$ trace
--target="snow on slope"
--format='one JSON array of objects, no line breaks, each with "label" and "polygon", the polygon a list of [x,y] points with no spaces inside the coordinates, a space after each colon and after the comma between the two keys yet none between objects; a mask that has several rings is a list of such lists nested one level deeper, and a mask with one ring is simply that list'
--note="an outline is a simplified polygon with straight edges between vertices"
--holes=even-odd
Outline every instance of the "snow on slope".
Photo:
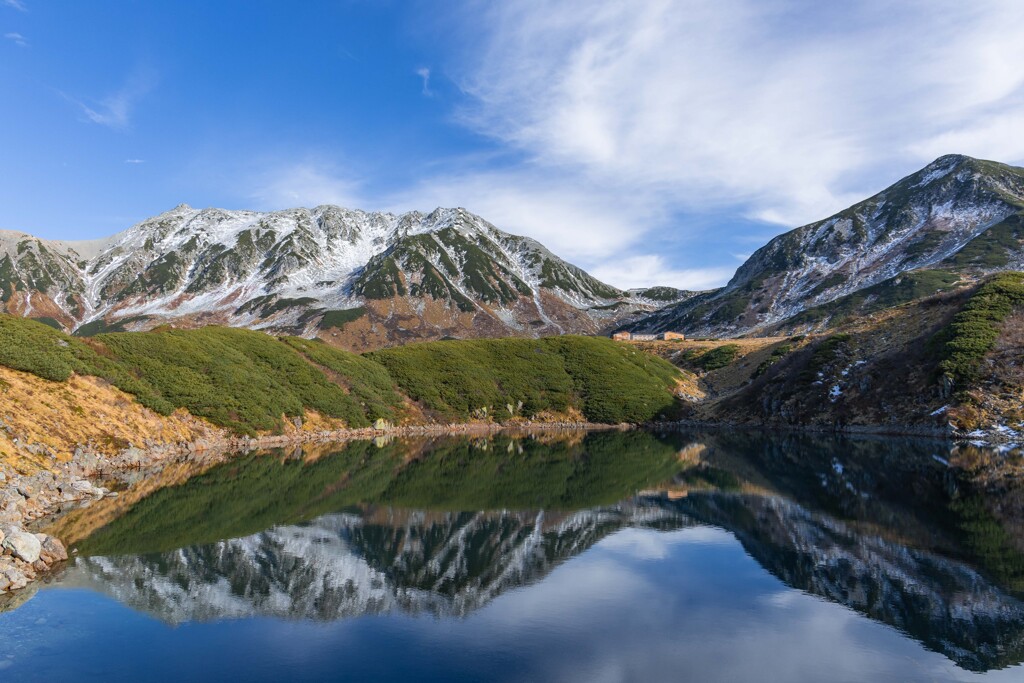
[{"label": "snow on slope", "polygon": [[[49,242],[19,233],[0,233],[0,294],[8,312],[26,315],[44,299],[48,315],[71,329],[95,321],[122,321],[130,328],[150,327],[162,320],[188,319],[192,322],[308,330],[325,311],[356,308],[368,298],[356,290],[356,280],[377,278],[391,253],[402,253],[401,274],[387,272],[402,281],[393,295],[404,295],[406,285],[418,289],[429,274],[408,268],[407,245],[444,277],[447,290],[469,311],[484,310],[513,329],[526,329],[525,314],[514,305],[521,295],[537,308],[532,316],[558,327],[546,310],[542,289],[565,305],[583,311],[623,300],[632,310],[651,310],[650,302],[633,299],[559,259],[534,240],[509,235],[463,209],[438,209],[430,213],[374,213],[329,206],[292,209],[270,213],[193,208],[182,204],[110,238],[88,242]],[[490,286],[508,289],[502,279],[524,283],[516,295],[493,301],[487,296]],[[433,236],[434,248],[423,250],[421,236]],[[609,317],[606,311],[593,311],[594,320]]]}]

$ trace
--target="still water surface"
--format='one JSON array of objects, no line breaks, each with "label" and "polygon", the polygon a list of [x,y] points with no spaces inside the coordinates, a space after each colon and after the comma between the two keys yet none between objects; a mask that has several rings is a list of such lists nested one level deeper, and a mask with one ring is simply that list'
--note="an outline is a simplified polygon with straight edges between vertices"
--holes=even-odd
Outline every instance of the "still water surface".
[{"label": "still water surface", "polygon": [[661,435],[630,432],[515,439],[361,442],[324,448],[244,455],[224,464],[147,473],[141,487],[59,519],[52,530],[73,541],[77,557],[60,575],[21,604],[0,607],[0,681],[250,680],[625,681],[654,680],[733,681],[1024,681],[1024,571],[1017,524],[992,512],[998,503],[952,477],[940,461],[949,447],[932,442],[771,437],[727,433]]}]

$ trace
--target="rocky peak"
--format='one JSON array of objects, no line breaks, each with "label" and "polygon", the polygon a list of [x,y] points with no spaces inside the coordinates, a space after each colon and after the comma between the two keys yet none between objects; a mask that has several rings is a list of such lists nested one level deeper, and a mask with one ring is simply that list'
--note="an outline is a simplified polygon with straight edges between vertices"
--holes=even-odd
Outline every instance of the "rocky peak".
[{"label": "rocky peak", "polygon": [[[169,322],[182,325],[231,324],[311,336],[339,329],[331,320],[353,321],[364,314],[374,318],[362,326],[372,333],[350,349],[396,342],[392,332],[417,327],[416,338],[599,331],[609,321],[654,307],[652,302],[629,297],[559,258],[534,241],[508,234],[463,208],[437,208],[427,214],[368,212],[331,205],[266,212],[191,207],[183,204],[137,224],[107,240],[90,244],[82,257],[71,248],[49,249],[45,265],[33,245],[22,249],[29,255],[0,261],[0,302],[9,313],[28,314],[46,309],[48,317],[70,330],[144,329]],[[0,255],[17,250],[17,241],[0,240]],[[431,322],[411,325],[410,311]],[[624,305],[611,311],[608,304]]]},{"label": "rocky peak", "polygon": [[[697,334],[728,335],[741,334],[768,327],[808,310],[898,278],[901,274],[924,269],[939,269],[968,276],[1024,267],[1024,169],[960,155],[946,155],[871,197],[828,218],[784,233],[754,253],[723,289],[689,299],[675,307],[655,313],[651,319],[636,324],[656,329],[681,328]],[[949,278],[929,276],[931,283]]]}]

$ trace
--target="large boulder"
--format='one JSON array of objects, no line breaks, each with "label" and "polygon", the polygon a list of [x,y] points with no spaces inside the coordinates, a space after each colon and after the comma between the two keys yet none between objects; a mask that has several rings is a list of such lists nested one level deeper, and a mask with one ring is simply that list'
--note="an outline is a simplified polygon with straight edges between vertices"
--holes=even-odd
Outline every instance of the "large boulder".
[{"label": "large boulder", "polygon": [[32,534],[19,530],[15,530],[7,533],[2,543],[2,548],[8,551],[14,556],[29,564],[36,562],[39,558],[42,550],[42,545],[37,537]]},{"label": "large boulder", "polygon": [[52,565],[58,562],[66,561],[68,558],[67,550],[61,541],[54,537],[43,534],[36,534],[37,539],[40,541],[41,545],[40,559],[48,565]]},{"label": "large boulder", "polygon": [[2,590],[9,591],[13,591],[21,589],[28,585],[29,579],[13,565],[5,563],[0,557],[0,584],[7,584]]}]

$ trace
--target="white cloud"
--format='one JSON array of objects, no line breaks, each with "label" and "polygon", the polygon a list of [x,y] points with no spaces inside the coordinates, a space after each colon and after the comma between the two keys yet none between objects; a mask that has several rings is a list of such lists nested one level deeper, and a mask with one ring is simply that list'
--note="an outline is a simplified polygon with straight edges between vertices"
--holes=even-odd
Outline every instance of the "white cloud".
[{"label": "white cloud", "polygon": [[3,0],[3,4],[8,7],[15,9],[22,12],[27,12],[28,10],[25,4],[19,0]]},{"label": "white cloud", "polygon": [[939,156],[947,150],[953,150],[975,157],[999,161],[1024,159],[1024,104],[1019,110],[1002,112],[978,122],[967,122],[940,133],[926,140],[910,145],[910,150],[919,157],[926,158]]},{"label": "white cloud", "polygon": [[267,170],[248,180],[248,185],[257,189],[248,197],[257,203],[257,209],[276,210],[301,206],[311,207],[323,204],[334,204],[350,208],[362,208],[366,206],[361,198],[357,181],[344,177],[335,169],[325,164],[307,160],[298,162],[270,163],[264,164]]},{"label": "white cloud", "polygon": [[[1021,117],[1020,93],[1024,78],[1024,4],[1013,0],[864,3],[764,2],[752,0],[636,0],[632,2],[574,0],[553,4],[537,0],[481,4],[483,16],[471,15],[466,25],[467,51],[460,81],[475,103],[461,114],[464,123],[529,156],[538,171],[578,178],[624,197],[641,188],[656,192],[664,203],[693,210],[738,205],[749,216],[790,226],[822,218],[892,181],[894,169],[907,172],[943,153],[963,151],[939,146],[960,143],[986,149]],[[1010,162],[1024,156],[1017,142],[996,155]]]},{"label": "white cloud", "polygon": [[482,171],[464,175],[440,176],[428,179],[419,185],[385,199],[383,204],[393,211],[461,206],[483,217],[505,231],[538,239],[558,255],[587,264],[630,247],[646,225],[664,220],[660,207],[644,200],[640,195],[624,200],[619,197],[605,196],[589,187],[523,172]]},{"label": "white cloud", "polygon": [[116,129],[125,129],[131,124],[131,115],[139,99],[152,90],[157,80],[155,72],[147,69],[139,69],[134,72],[120,89],[95,103],[89,104],[61,92],[64,97],[79,107],[88,119],[94,123]]},{"label": "white cloud", "polygon": [[653,285],[672,286],[680,289],[695,290],[706,290],[724,285],[735,272],[735,267],[731,266],[700,268],[675,268],[668,264],[662,255],[645,254],[618,259],[614,258],[602,262],[590,269],[590,273],[599,279],[622,288],[644,287]]},{"label": "white cloud", "polygon": [[10,40],[20,47],[28,47],[28,41],[22,34],[14,32],[4,33],[4,38]]},{"label": "white cloud", "polygon": [[433,92],[430,88],[430,80],[431,72],[430,68],[425,67],[417,68],[415,73],[422,79],[422,94],[426,97],[433,97]]},{"label": "white cloud", "polygon": [[[372,195],[329,163],[286,163],[260,181],[257,199],[273,208],[326,202],[397,211],[461,205],[508,231],[529,236],[619,288],[663,284],[700,290],[725,283],[735,268],[731,255],[762,245],[765,233],[749,240],[750,224],[724,225],[712,236],[700,233],[700,214],[733,215],[789,227],[820,219],[865,197],[944,153],[960,152],[1012,162],[1024,159],[1024,46],[1024,4],[1013,0],[911,0],[895,4],[741,0],[636,0],[627,4],[612,0],[510,0],[500,3],[468,3],[452,14],[451,35],[461,51],[445,69],[461,87],[470,103],[457,111],[455,120],[497,142],[498,159],[445,160],[412,187]],[[687,248],[709,238],[725,245],[712,257]],[[416,72],[429,96],[431,70],[423,66]],[[692,227],[678,218],[687,213],[698,217]]]},{"label": "white cloud", "polygon": [[124,162],[126,164],[136,165],[145,163],[145,160],[141,159],[136,159],[132,158],[134,159],[125,159]]}]

